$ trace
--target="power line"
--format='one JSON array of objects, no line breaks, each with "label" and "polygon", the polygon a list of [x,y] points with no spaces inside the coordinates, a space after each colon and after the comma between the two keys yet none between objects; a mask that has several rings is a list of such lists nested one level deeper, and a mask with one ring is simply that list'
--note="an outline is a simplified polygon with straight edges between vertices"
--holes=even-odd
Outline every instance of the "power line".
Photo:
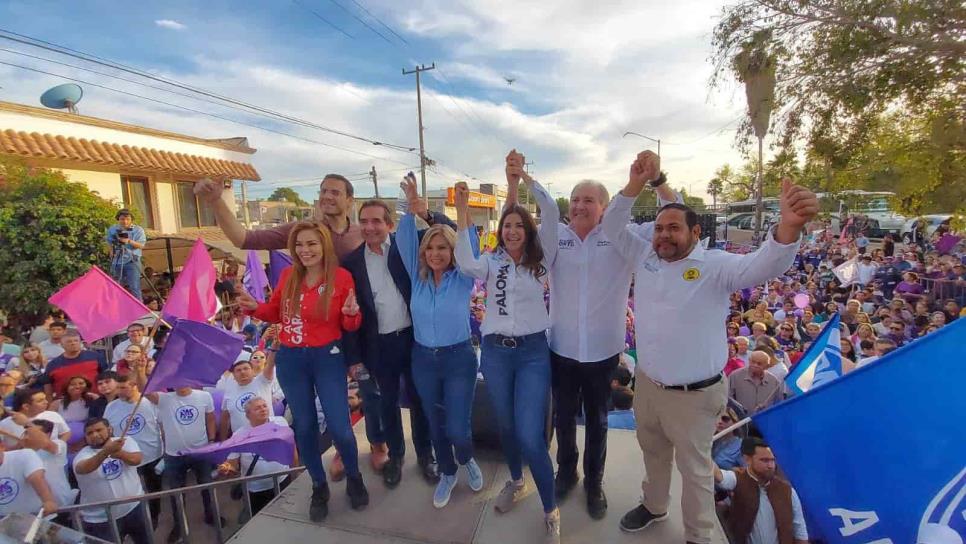
[{"label": "power line", "polygon": [[360,23],[387,42],[387,43],[392,44],[392,41],[371,26],[343,5],[336,0],[328,0],[334,4],[347,13]]},{"label": "power line", "polygon": [[129,96],[184,110],[189,112],[207,116],[265,131],[344,151],[380,160],[402,164],[408,164],[404,162],[359,151],[344,147],[315,140],[285,132],[260,126],[219,115],[160,100],[130,92],[112,88],[104,85],[38,69],[6,62],[0,61],[0,65],[4,65],[46,75],[56,77]]},{"label": "power line", "polygon": [[355,5],[363,11],[369,16],[385,28],[405,44],[409,45],[408,41],[396,32],[379,18],[374,15],[361,4],[355,0],[351,0]]},{"label": "power line", "polygon": [[309,12],[332,28],[343,34],[351,39],[354,39],[354,37],[341,28],[336,25],[320,14],[314,10],[305,5],[298,0],[292,0],[293,3],[304,9]]},{"label": "power line", "polygon": [[0,35],[1,38],[30,46],[39,48],[136,75],[237,106],[274,117],[282,120],[346,137],[371,144],[410,152],[415,151],[412,147],[386,143],[320,125],[295,117],[201,89],[172,79],[159,76],[107,59],[42,40],[0,28],[0,32],[11,36]]}]

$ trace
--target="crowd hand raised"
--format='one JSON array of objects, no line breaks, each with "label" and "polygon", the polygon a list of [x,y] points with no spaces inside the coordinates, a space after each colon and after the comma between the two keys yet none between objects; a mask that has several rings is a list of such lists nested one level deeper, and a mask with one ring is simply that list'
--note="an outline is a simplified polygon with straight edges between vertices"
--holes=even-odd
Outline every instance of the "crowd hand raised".
[{"label": "crowd hand raised", "polygon": [[236,286],[236,296],[237,304],[242,308],[249,310],[255,310],[258,306],[258,302],[248,293],[244,289],[241,285]]},{"label": "crowd hand raised", "polygon": [[342,309],[342,314],[348,317],[353,317],[359,314],[359,307],[354,291],[354,289],[350,289]]},{"label": "crowd hand raised", "polygon": [[194,184],[193,190],[194,194],[202,200],[210,204],[220,199],[223,192],[226,179],[224,176],[214,176],[216,177],[202,179]]},{"label": "crowd hand raised", "polygon": [[656,179],[660,176],[660,159],[657,154],[649,150],[645,150],[637,155],[636,159],[632,164],[630,168],[628,185],[637,189],[643,189],[647,183]]},{"label": "crowd hand raised", "polygon": [[404,176],[400,185],[406,196],[410,212],[419,217],[425,217],[428,208],[425,200],[419,196],[417,188],[415,174]]},{"label": "crowd hand raised", "polygon": [[528,184],[532,183],[533,179],[527,174],[524,168],[525,162],[525,156],[514,149],[511,150],[506,159],[506,176],[509,184],[519,183],[521,179]]},{"label": "crowd hand raised", "polygon": [[278,324],[273,324],[266,328],[266,329],[262,336],[262,340],[266,342],[272,342],[277,339],[278,331]]},{"label": "crowd hand raised", "polygon": [[782,178],[782,185],[780,199],[780,205],[781,223],[797,229],[801,229],[816,216],[819,210],[819,205],[817,197],[813,192],[801,186],[795,184],[790,177],[786,176]]},{"label": "crowd hand raised", "polygon": [[466,182],[457,182],[454,188],[454,199],[455,207],[459,210],[468,210],[469,206],[469,189]]}]

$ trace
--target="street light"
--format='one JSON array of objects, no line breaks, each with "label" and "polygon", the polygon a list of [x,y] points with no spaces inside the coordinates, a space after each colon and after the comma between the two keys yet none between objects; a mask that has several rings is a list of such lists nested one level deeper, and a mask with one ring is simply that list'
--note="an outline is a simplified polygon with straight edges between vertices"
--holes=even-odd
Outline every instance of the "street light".
[{"label": "street light", "polygon": [[625,132],[622,138],[628,135],[634,135],[657,143],[658,148],[656,153],[660,156],[661,152],[660,149],[661,143],[660,139],[657,139],[634,132],[629,131]]}]

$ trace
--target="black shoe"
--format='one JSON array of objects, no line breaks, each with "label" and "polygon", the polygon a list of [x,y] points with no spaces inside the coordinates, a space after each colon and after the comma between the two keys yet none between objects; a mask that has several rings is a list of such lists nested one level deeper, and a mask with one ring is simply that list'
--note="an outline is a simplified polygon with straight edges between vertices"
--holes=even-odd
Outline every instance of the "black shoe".
[{"label": "black shoe", "polygon": [[555,497],[558,502],[563,501],[569,494],[576,485],[579,480],[579,475],[574,471],[559,471],[556,475],[554,483],[555,487]]},{"label": "black shoe", "polygon": [[[214,525],[214,521],[212,516],[205,516],[204,520],[205,524],[210,526]],[[222,528],[226,527],[227,521],[225,517],[220,517],[219,520],[220,525]]]},{"label": "black shoe", "polygon": [[361,473],[346,477],[346,491],[349,498],[352,509],[357,510],[364,509],[369,503],[369,495],[364,483]]},{"label": "black shoe", "polygon": [[596,520],[599,520],[605,517],[607,509],[607,500],[601,485],[590,485],[585,488],[587,499],[587,507],[590,517]]},{"label": "black shoe", "polygon": [[668,513],[658,514],[654,514],[645,508],[642,504],[625,514],[620,521],[620,529],[626,532],[637,532],[644,529],[653,523],[666,520],[668,517]]},{"label": "black shoe", "polygon": [[432,457],[426,457],[418,459],[418,464],[421,470],[423,476],[426,481],[431,484],[435,484],[439,482],[440,476],[437,463]]},{"label": "black shoe", "polygon": [[313,487],[309,513],[310,520],[315,523],[320,523],[328,516],[328,503],[330,496],[330,492],[327,483],[323,483],[322,485]]},{"label": "black shoe", "polygon": [[393,458],[391,457],[384,467],[382,474],[385,485],[391,489],[397,487],[401,481],[402,473],[402,467],[403,463],[401,458]]}]

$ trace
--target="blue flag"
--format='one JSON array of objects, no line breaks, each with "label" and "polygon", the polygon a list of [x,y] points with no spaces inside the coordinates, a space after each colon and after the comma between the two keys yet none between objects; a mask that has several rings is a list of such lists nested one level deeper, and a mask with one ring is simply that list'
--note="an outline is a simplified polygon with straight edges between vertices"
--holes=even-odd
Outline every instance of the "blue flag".
[{"label": "blue flag", "polygon": [[785,383],[789,390],[797,395],[806,392],[812,388],[829,382],[842,375],[842,358],[840,342],[841,334],[839,325],[840,321],[840,314],[834,314],[832,318],[827,322],[825,328],[814,341],[785,379]]},{"label": "blue flag", "polygon": [[961,389],[966,380],[966,319],[960,319],[824,386],[753,416],[754,421],[774,451],[777,461],[794,485],[819,535],[831,544],[932,544],[966,542],[966,438],[963,424],[966,413],[966,398]]},{"label": "blue flag", "polygon": [[155,368],[147,382],[144,393],[163,391],[169,388],[190,387],[198,388],[215,385],[218,380],[236,359],[243,346],[242,336],[207,324],[185,319],[177,319],[157,360]]},{"label": "blue flag", "polygon": [[277,288],[282,271],[292,265],[292,260],[290,256],[277,250],[271,250],[269,253],[269,281],[272,288],[273,289]]}]

